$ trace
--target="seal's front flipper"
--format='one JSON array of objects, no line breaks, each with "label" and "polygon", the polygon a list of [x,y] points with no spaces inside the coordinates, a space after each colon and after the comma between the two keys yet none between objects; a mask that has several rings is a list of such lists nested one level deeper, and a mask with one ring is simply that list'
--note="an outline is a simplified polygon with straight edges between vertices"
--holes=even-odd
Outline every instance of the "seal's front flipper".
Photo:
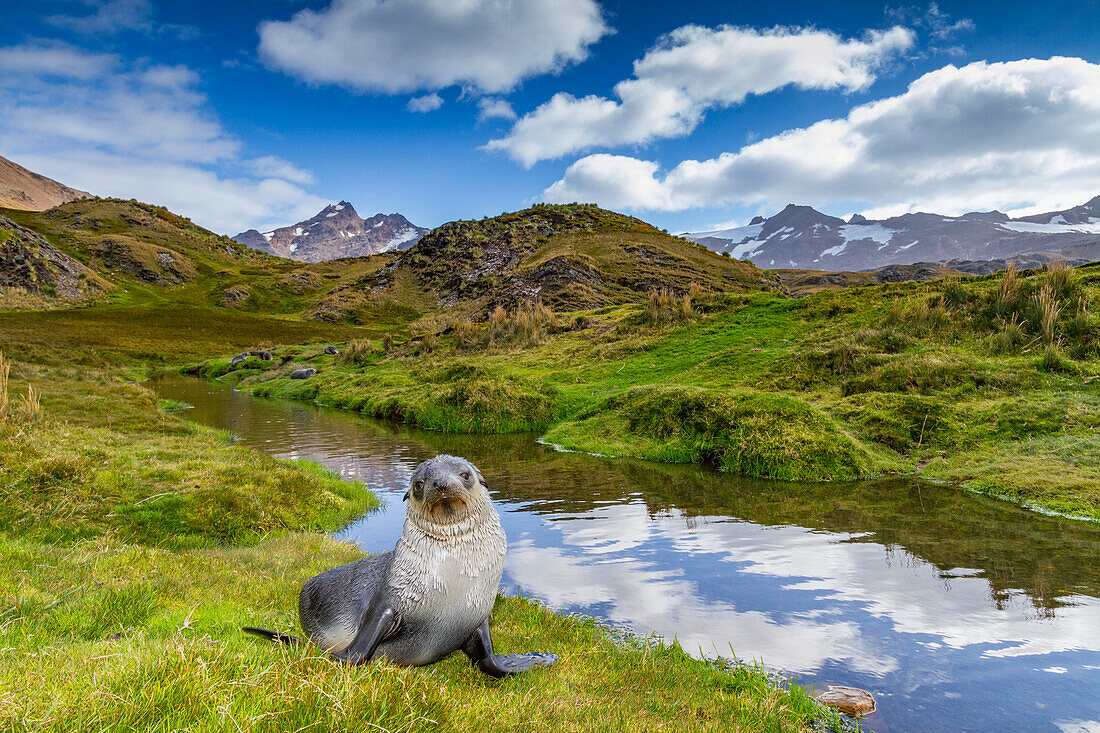
[{"label": "seal's front flipper", "polygon": [[266,629],[253,627],[242,627],[242,631],[266,638],[270,640],[284,644],[294,644],[301,643],[301,640],[292,635]]},{"label": "seal's front flipper", "polygon": [[558,655],[551,653],[533,653],[506,655],[494,654],[489,628],[489,622],[487,618],[475,631],[461,649],[481,671],[494,677],[499,678],[528,671],[536,667],[552,665],[558,661]]},{"label": "seal's front flipper", "polygon": [[340,652],[334,652],[330,655],[338,660],[354,665],[369,662],[374,655],[379,644],[394,631],[396,614],[393,608],[388,603],[374,606],[365,614],[355,638],[349,646]]}]

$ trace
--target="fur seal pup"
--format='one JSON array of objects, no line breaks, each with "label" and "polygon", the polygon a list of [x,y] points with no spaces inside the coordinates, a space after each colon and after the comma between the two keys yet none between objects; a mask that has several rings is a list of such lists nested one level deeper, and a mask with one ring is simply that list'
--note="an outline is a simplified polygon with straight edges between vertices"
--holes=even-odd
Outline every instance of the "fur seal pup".
[{"label": "fur seal pup", "polygon": [[289,377],[291,379],[307,379],[316,373],[317,373],[317,369],[310,367],[309,368],[299,369],[292,372]]},{"label": "fur seal pup", "polygon": [[323,353],[327,355],[337,355],[339,352],[337,348],[331,345],[326,345],[323,350]]},{"label": "fur seal pup", "polygon": [[[536,653],[501,655],[494,653],[488,620],[498,591],[506,549],[506,537],[479,470],[463,458],[441,455],[418,465],[405,495],[408,505],[403,532],[393,550],[321,573],[306,582],[299,597],[300,622],[308,638],[338,660],[357,665],[381,656],[402,667],[432,664],[461,649],[482,672],[497,678],[556,663],[558,655]],[[297,640],[289,635],[248,627],[244,630],[285,643]]]},{"label": "fur seal pup", "polygon": [[234,366],[247,360],[249,354],[246,352],[242,352],[242,353],[234,356],[231,360],[231,366]]},{"label": "fur seal pup", "polygon": [[259,358],[264,361],[269,361],[273,359],[273,356],[270,351],[264,350],[255,350],[247,352],[250,355],[255,356]]}]

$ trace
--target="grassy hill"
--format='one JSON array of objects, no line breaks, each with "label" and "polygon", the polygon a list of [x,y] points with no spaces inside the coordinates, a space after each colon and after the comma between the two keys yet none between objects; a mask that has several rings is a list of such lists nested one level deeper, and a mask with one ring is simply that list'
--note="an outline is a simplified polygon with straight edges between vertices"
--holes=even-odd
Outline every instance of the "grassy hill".
[{"label": "grassy hill", "polygon": [[441,306],[462,305],[484,315],[498,305],[510,308],[519,302],[540,299],[555,311],[575,311],[644,300],[650,290],[665,288],[677,294],[686,293],[692,283],[714,291],[771,288],[776,283],[753,265],[726,258],[690,241],[669,235],[638,219],[588,205],[566,205],[539,205],[525,210],[476,221],[454,221],[435,229],[376,275],[372,285],[386,287],[392,279],[407,277],[433,296]]}]

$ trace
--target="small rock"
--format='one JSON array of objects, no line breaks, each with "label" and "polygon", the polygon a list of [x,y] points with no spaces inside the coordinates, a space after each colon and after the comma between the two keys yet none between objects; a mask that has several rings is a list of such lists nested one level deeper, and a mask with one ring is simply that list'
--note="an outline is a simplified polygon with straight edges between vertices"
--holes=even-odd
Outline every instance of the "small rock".
[{"label": "small rock", "polygon": [[828,690],[817,695],[817,700],[824,705],[834,708],[851,717],[859,718],[875,711],[876,703],[872,695],[867,691],[857,688],[845,686],[829,686]]},{"label": "small rock", "polygon": [[131,626],[121,631],[115,632],[108,636],[108,641],[116,641],[122,638],[130,633],[134,631],[134,627]]}]

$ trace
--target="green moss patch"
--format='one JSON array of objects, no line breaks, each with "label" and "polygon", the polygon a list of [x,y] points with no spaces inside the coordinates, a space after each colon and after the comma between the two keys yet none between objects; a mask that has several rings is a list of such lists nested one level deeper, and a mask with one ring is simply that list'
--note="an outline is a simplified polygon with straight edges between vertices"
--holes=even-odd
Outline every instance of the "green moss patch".
[{"label": "green moss patch", "polygon": [[611,453],[672,462],[714,461],[724,470],[751,476],[790,480],[823,480],[852,479],[882,472],[889,465],[883,455],[863,445],[842,430],[836,422],[815,407],[797,398],[744,390],[720,391],[678,386],[657,386],[632,389],[578,419],[558,426],[547,434],[546,440],[569,449]]}]

